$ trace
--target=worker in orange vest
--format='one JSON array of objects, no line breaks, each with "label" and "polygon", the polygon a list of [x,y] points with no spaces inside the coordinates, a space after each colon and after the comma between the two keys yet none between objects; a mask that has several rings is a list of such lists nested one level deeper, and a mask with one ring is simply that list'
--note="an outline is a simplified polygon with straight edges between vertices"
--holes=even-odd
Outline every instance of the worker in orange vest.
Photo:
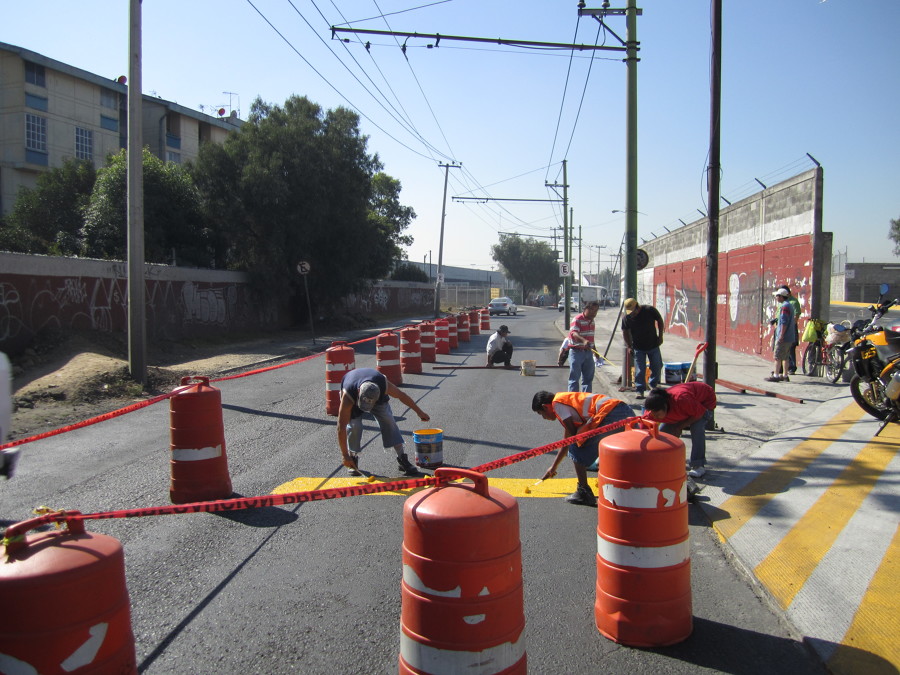
[{"label": "worker in orange vest", "polygon": [[[569,438],[598,427],[627,419],[635,416],[630,406],[622,401],[590,392],[562,392],[554,394],[547,391],[539,391],[533,397],[532,410],[548,421],[558,420],[565,430],[563,438]],[[598,458],[599,440],[620,428],[570,444],[566,453],[572,459],[578,483],[576,492],[566,497],[566,501],[573,504],[596,506],[597,500],[587,481],[587,470]],[[543,475],[542,480],[554,477],[565,453],[560,451],[548,471]]]}]

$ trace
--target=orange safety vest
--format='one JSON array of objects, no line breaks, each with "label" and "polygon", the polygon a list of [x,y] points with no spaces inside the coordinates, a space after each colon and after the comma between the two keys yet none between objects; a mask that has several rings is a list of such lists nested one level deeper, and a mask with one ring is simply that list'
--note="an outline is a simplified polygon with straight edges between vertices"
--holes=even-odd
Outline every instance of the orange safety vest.
[{"label": "orange safety vest", "polygon": [[[599,426],[610,410],[621,402],[616,399],[612,399],[602,394],[582,392],[560,392],[553,397],[553,404],[560,403],[568,406],[574,409],[583,421],[577,429],[577,433],[583,433]],[[562,421],[554,410],[554,414],[562,424]],[[582,445],[584,440],[577,444]]]}]

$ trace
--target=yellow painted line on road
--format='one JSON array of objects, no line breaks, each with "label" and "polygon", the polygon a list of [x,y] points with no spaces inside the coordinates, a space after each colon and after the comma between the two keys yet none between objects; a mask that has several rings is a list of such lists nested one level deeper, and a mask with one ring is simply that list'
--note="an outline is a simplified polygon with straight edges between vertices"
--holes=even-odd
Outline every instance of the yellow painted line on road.
[{"label": "yellow painted line on road", "polygon": [[900,604],[900,554],[900,526],[898,526],[891,543],[865,594],[849,628],[842,641],[828,662],[829,671],[839,675],[850,675],[854,673],[866,673],[870,675],[895,675],[900,669],[900,641],[898,637],[898,608]]},{"label": "yellow painted line on road", "polygon": [[[495,478],[489,476],[489,485],[503,490],[516,498],[562,498],[574,492],[578,486],[576,478],[549,479],[535,486],[536,478]],[[327,478],[319,477],[299,477],[277,486],[271,494],[281,494],[326,489],[331,489],[370,484],[366,477],[339,476]],[[425,488],[376,493],[368,496],[390,495],[397,496],[407,496]],[[376,482],[390,482],[406,477],[396,477],[376,476]],[[596,493],[596,479],[591,483]]]},{"label": "yellow painted line on road", "polygon": [[866,445],[836,478],[831,485],[802,516],[762,561],[755,567],[755,575],[769,590],[783,609],[788,607],[860,506],[897,452],[899,438],[891,439],[887,429],[884,435]]},{"label": "yellow painted line on road", "polygon": [[739,529],[763,508],[772,499],[787,489],[789,484],[814,460],[860,419],[864,414],[861,408],[853,402],[817,429],[807,440],[803,441],[789,451],[768,469],[761,473],[735,495],[724,502],[718,508],[729,516],[714,523],[714,527],[721,538],[727,539],[735,535]]}]

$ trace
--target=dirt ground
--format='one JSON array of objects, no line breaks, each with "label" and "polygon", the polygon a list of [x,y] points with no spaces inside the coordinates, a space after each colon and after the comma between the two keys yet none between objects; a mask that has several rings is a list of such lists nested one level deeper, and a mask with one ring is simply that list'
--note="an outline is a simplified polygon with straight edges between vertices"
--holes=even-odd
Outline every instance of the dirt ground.
[{"label": "dirt ground", "polygon": [[[173,342],[149,347],[147,357],[147,385],[144,389],[129,376],[126,337],[103,333],[80,333],[48,331],[39,336],[31,347],[22,354],[11,358],[13,378],[13,413],[10,440],[22,438],[84,420],[169,391],[180,385],[182,377],[196,375],[215,377],[226,372],[236,372],[268,359],[296,359],[313,353],[309,348],[297,346],[300,342],[310,345],[310,334],[298,331],[281,331],[264,335],[248,335],[226,340]],[[328,345],[323,341],[319,351]]]}]

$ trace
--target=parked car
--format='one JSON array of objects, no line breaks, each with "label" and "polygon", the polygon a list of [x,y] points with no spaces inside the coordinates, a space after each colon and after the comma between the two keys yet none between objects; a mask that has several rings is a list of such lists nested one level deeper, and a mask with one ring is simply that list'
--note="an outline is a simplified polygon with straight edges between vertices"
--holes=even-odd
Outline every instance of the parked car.
[{"label": "parked car", "polygon": [[[574,298],[570,298],[570,311],[578,311],[577,303]],[[559,312],[562,312],[565,308],[564,299],[560,298],[557,307]]]},{"label": "parked car", "polygon": [[517,314],[517,307],[509,297],[501,297],[491,300],[488,306],[490,316],[505,314],[508,316]]}]

